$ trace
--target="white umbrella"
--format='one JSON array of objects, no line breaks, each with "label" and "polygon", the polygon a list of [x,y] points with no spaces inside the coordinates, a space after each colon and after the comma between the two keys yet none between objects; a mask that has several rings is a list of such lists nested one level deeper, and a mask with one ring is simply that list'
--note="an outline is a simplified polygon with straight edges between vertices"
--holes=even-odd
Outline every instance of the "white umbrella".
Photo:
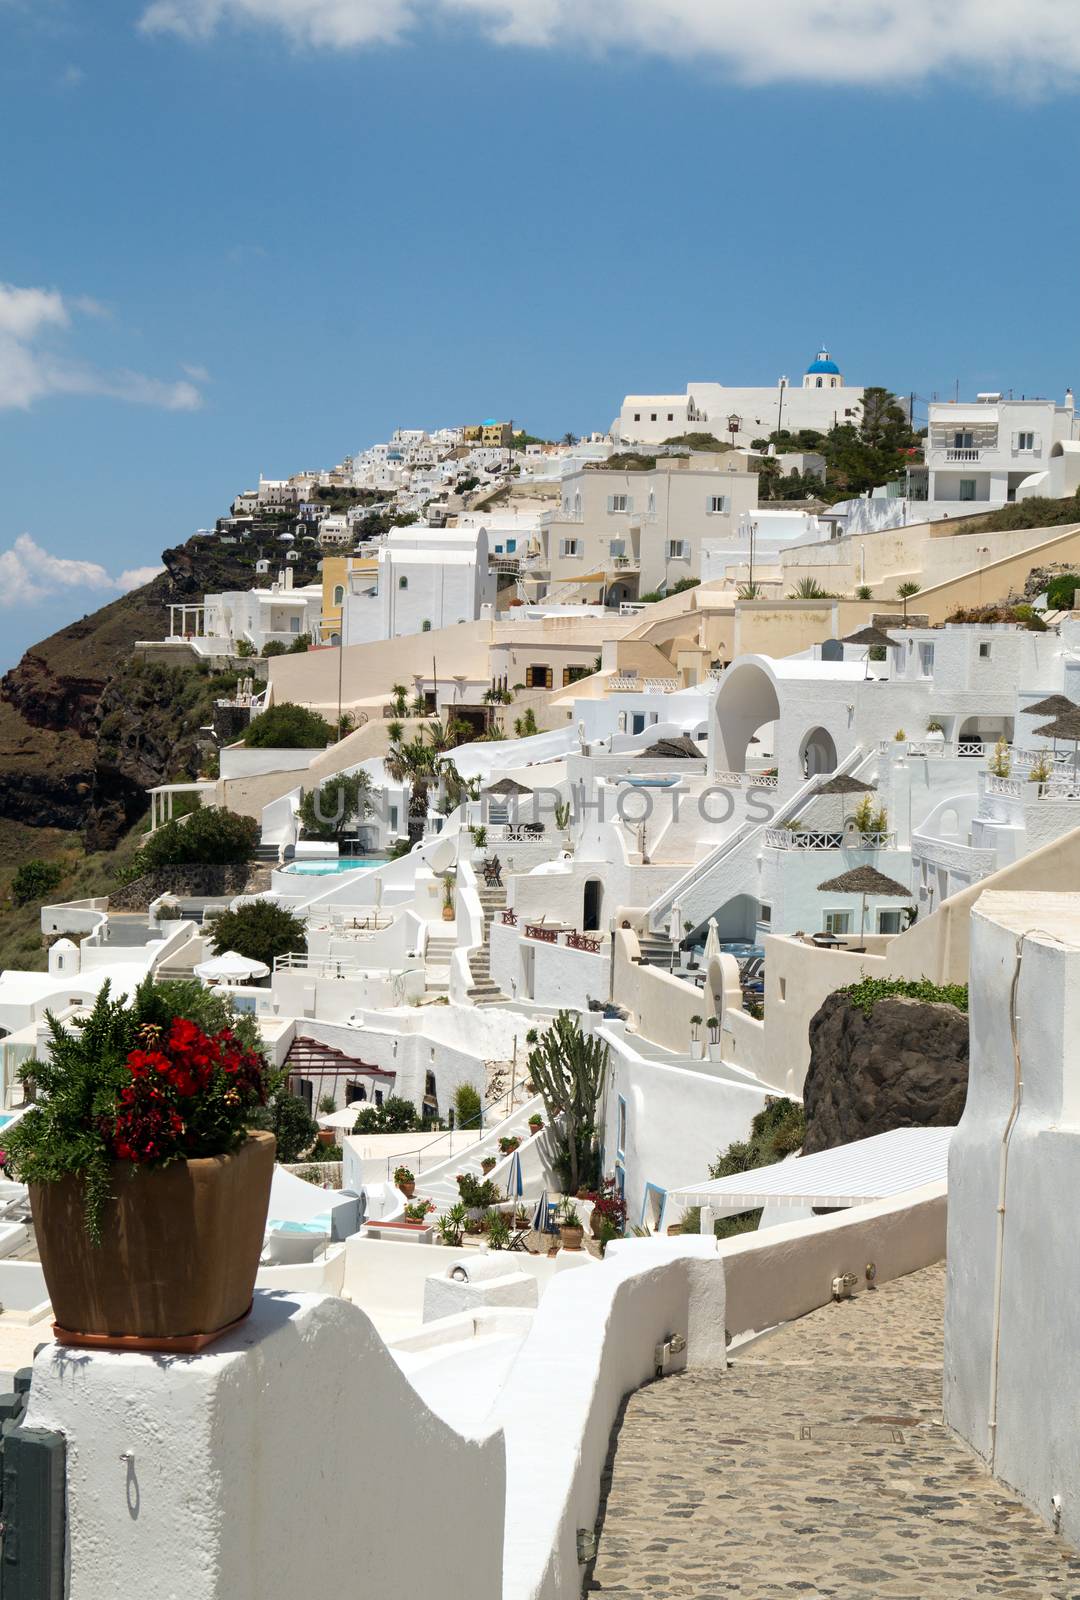
[{"label": "white umbrella", "polygon": [[351,1133],[359,1114],[367,1102],[353,1102],[348,1106],[320,1116],[316,1119],[320,1126],[326,1128],[332,1128]]},{"label": "white umbrella", "polygon": [[205,982],[218,982],[228,984],[239,984],[269,975],[270,968],[264,963],[245,957],[234,951],[229,951],[195,966],[195,974]]},{"label": "white umbrella", "polygon": [[717,923],[715,917],[710,917],[708,924],[708,930],[703,955],[703,963],[707,963],[721,954],[720,944]]},{"label": "white umbrella", "polygon": [[381,875],[377,875],[374,887],[374,904],[376,915],[376,921],[378,912],[381,906],[383,887],[383,881]]}]

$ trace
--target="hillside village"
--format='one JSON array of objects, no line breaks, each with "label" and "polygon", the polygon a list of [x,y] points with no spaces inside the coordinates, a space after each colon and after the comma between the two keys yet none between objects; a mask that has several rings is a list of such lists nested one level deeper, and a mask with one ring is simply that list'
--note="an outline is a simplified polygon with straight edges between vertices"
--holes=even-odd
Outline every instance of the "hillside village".
[{"label": "hillside village", "polygon": [[[809,1594],[1074,1594],[1080,1581],[1080,1480],[1071,1410],[1044,1393],[1039,1373],[1072,1371],[1079,1311],[1060,1192],[1075,1164],[1073,999],[1080,967],[1080,424],[1073,398],[932,401],[919,427],[909,398],[849,379],[827,349],[764,389],[688,381],[685,394],[626,395],[603,431],[546,442],[509,419],[397,431],[339,463],[241,487],[213,524],[166,551],[158,578],[34,647],[2,682],[0,844],[9,900],[0,987],[0,1118],[9,1165],[0,1189],[0,1363],[14,1375],[9,1422],[55,1442],[43,1566],[74,1600],[105,1600],[121,1561],[149,1595],[282,1594],[280,1572],[354,1593],[357,1538],[373,1595],[438,1581],[430,1549],[483,1600],[568,1600],[585,1592],[778,1595],[792,1574]],[[73,1328],[57,1299],[26,1184],[48,1187],[43,1129],[63,1129],[55,1070],[88,1039],[126,1038],[142,1076],[178,1019],[265,1068],[266,1208],[252,1221],[254,1285],[212,1329]],[[745,1548],[747,1519],[769,1518],[797,1448],[813,1470],[769,1536]],[[214,1553],[195,1578],[175,1532],[196,1505],[195,1538]],[[242,1495],[226,1480],[254,1416]],[[920,1506],[899,1542],[884,1509]],[[700,1588],[664,1587],[700,1562]]]}]

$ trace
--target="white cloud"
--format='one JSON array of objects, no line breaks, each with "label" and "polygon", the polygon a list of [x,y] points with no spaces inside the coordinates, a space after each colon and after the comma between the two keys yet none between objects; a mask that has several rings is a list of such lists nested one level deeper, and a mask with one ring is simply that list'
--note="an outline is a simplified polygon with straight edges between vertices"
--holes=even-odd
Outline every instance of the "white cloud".
[{"label": "white cloud", "polygon": [[126,369],[104,370],[67,355],[50,343],[50,337],[69,332],[76,316],[108,317],[107,309],[88,297],[65,298],[58,290],[0,284],[0,409],[27,409],[36,402],[51,395],[96,395],[172,410],[194,410],[202,403],[199,390],[191,380],[165,381]]},{"label": "white cloud", "polygon": [[196,383],[210,383],[210,374],[207,368],[200,364],[181,363],[182,369],[185,374]]},{"label": "white cloud", "polygon": [[38,544],[29,533],[22,533],[16,537],[11,548],[0,552],[0,609],[14,609],[36,604],[55,595],[70,591],[84,591],[96,596],[126,592],[148,582],[162,570],[160,565],[128,569],[115,579],[98,563],[53,555]]},{"label": "white cloud", "polygon": [[125,593],[149,583],[165,569],[161,565],[157,564],[128,569],[122,572],[116,581],[119,588]]},{"label": "white cloud", "polygon": [[266,26],[306,46],[347,48],[398,41],[433,20],[469,16],[496,42],[517,46],[631,50],[721,66],[743,83],[796,82],[892,86],[958,73],[990,79],[1002,88],[1022,92],[1071,86],[1080,81],[1080,6],[1059,0],[873,0],[153,0],[142,14],[141,26],[148,31],[170,31],[189,38],[207,38],[221,27]]}]

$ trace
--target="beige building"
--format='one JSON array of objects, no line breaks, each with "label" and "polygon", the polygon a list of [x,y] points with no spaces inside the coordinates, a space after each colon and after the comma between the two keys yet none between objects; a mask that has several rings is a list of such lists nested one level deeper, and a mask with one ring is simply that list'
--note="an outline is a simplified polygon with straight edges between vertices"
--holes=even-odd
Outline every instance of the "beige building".
[{"label": "beige building", "polygon": [[527,591],[537,596],[552,595],[572,584],[588,585],[611,602],[673,587],[681,580],[700,577],[702,540],[734,537],[743,513],[757,506],[758,475],[745,469],[745,458],[706,453],[660,459],[650,471],[587,467],[564,478],[560,504],[541,518],[537,547],[522,568]]}]

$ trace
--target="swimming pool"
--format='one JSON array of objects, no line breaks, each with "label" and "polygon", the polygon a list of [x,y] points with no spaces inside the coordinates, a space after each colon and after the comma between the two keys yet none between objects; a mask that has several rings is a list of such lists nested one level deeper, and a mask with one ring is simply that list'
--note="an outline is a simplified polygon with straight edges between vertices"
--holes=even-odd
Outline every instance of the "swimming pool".
[{"label": "swimming pool", "polygon": [[384,860],[358,857],[344,857],[332,859],[296,861],[283,868],[285,872],[297,875],[317,876],[330,875],[370,868],[385,864]]}]

